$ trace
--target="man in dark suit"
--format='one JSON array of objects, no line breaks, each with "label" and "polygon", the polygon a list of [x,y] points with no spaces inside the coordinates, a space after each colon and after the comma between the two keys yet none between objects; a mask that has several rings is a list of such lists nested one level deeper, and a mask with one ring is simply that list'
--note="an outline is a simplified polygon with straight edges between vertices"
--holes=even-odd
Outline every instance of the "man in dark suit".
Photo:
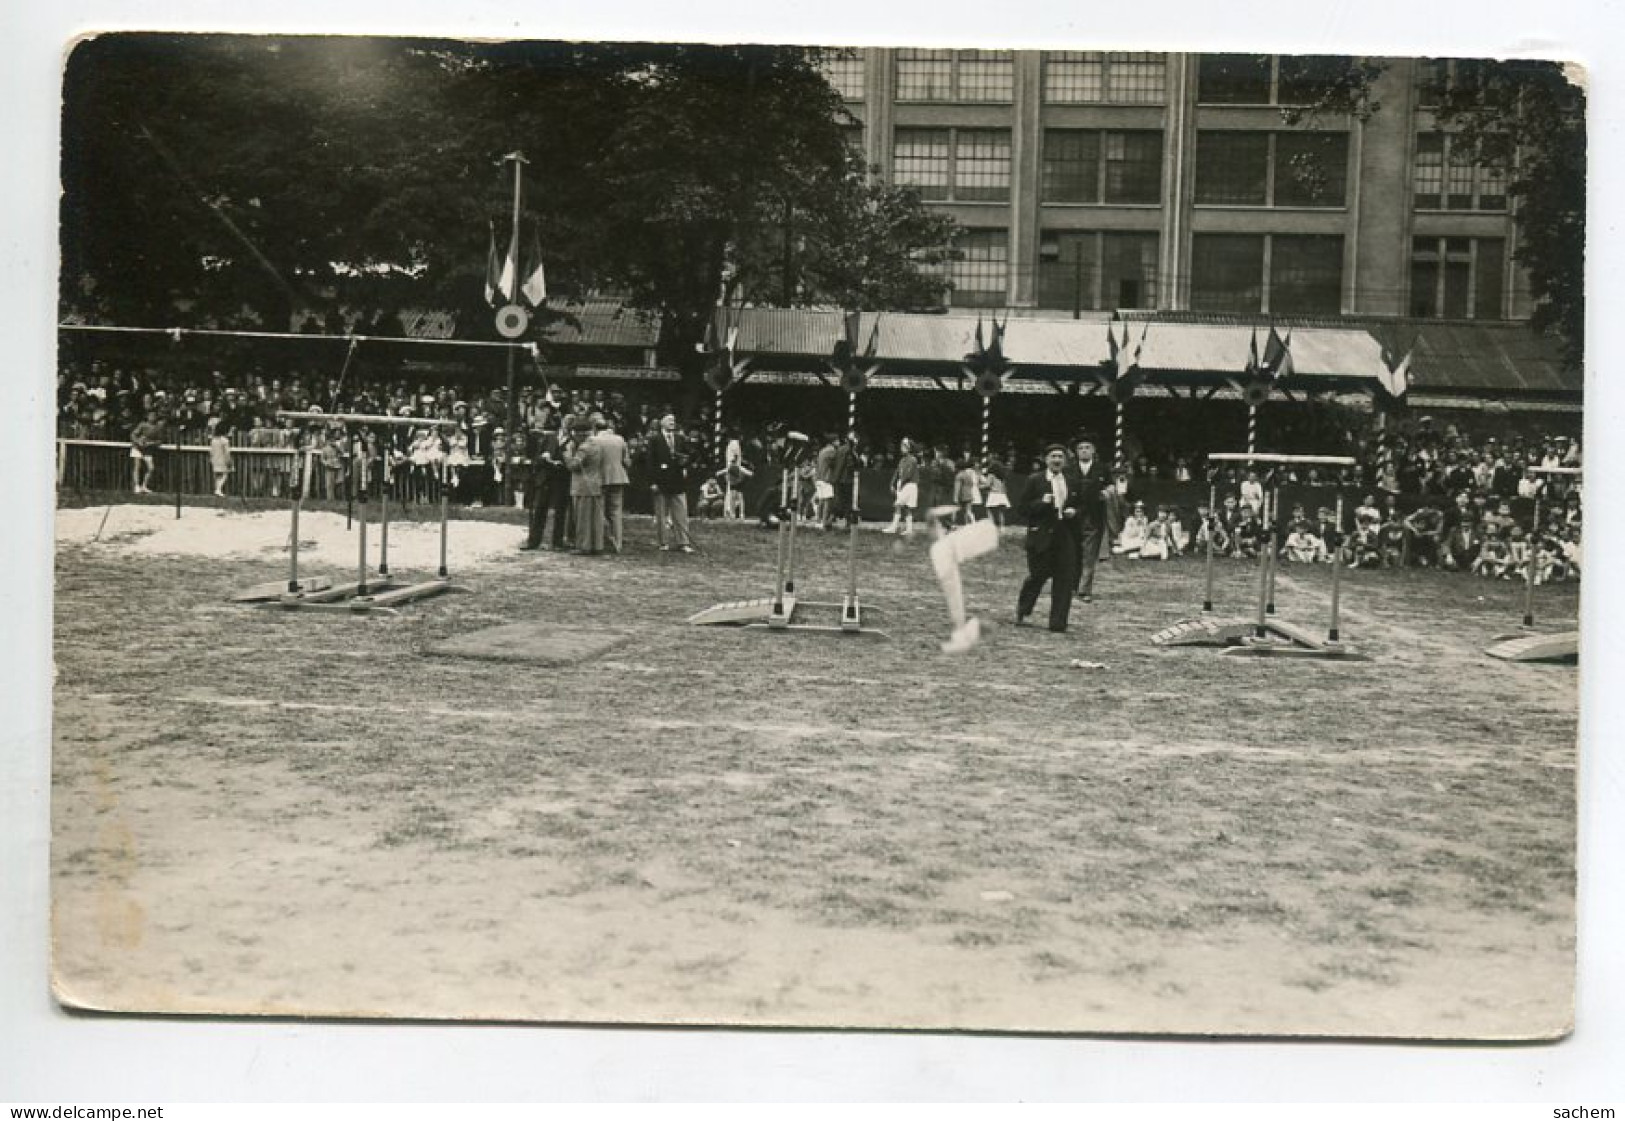
[{"label": "man in dark suit", "polygon": [[1095,575],[1103,544],[1105,512],[1104,492],[1110,483],[1105,466],[1097,457],[1094,441],[1081,436],[1075,443],[1076,464],[1073,469],[1078,501],[1078,512],[1074,522],[1079,544],[1076,590],[1076,597],[1085,603],[1091,603]]},{"label": "man in dark suit", "polygon": [[648,459],[653,487],[653,495],[657,542],[661,551],[677,550],[687,554],[694,552],[689,532],[687,502],[689,452],[677,428],[675,414],[668,409],[661,418],[659,428],[649,440]]},{"label": "man in dark suit", "polygon": [[1044,470],[1029,477],[1017,507],[1027,526],[1025,541],[1029,574],[1018,593],[1017,624],[1022,625],[1033,610],[1045,583],[1052,581],[1049,629],[1057,633],[1065,633],[1077,578],[1078,536],[1074,524],[1077,518],[1080,484],[1077,476],[1067,469],[1067,452],[1062,444],[1051,444],[1046,450]]}]

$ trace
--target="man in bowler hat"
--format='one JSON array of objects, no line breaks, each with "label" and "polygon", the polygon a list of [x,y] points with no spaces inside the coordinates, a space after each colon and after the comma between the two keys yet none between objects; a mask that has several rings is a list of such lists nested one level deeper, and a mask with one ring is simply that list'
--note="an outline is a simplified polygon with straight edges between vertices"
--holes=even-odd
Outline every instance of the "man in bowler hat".
[{"label": "man in bowler hat", "polygon": [[1065,633],[1077,578],[1079,537],[1075,528],[1082,485],[1078,476],[1067,468],[1067,453],[1063,444],[1050,444],[1046,450],[1044,470],[1029,477],[1017,507],[1027,526],[1025,544],[1029,574],[1018,594],[1017,624],[1021,626],[1032,612],[1045,583],[1051,583],[1049,631]]}]

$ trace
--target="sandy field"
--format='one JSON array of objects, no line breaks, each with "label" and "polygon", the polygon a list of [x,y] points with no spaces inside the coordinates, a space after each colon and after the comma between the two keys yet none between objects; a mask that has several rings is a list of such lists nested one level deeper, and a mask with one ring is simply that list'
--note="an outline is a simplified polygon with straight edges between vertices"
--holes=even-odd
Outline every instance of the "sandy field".
[{"label": "sandy field", "polygon": [[[1370,662],[1250,660],[1151,646],[1148,636],[1200,606],[1200,563],[1111,562],[1065,637],[1010,625],[1024,560],[1016,537],[966,571],[970,601],[991,625],[968,657],[941,654],[948,619],[925,558],[926,540],[860,535],[864,594],[889,638],[765,633],[684,625],[693,610],[771,590],[774,539],[753,526],[700,524],[700,556],[656,553],[648,520],[632,520],[624,558],[518,553],[522,528],[493,518],[451,524],[451,575],[474,593],[427,600],[392,618],[301,614],[229,604],[233,592],[286,575],[286,513],[119,504],[58,510],[52,868],[55,989],[80,1008],[198,1013],[1082,1032],[1484,1038],[1552,1037],[1569,1029],[1573,1006],[1576,669],[1496,662],[1481,647],[1521,615],[1521,587],[1426,571],[1349,574],[1342,626]],[[598,658],[552,667],[427,656],[441,639],[519,620],[602,629],[626,640]],[[304,517],[306,571],[348,580],[357,558],[341,512]],[[846,537],[805,534],[800,588],[807,598],[840,598]],[[1324,629],[1329,571],[1289,567],[1279,586],[1282,617]],[[400,524],[390,530],[393,570],[432,575],[438,528]],[[1253,599],[1250,569],[1220,564],[1218,606],[1244,615]],[[1541,616],[1556,626],[1576,616],[1578,589],[1539,588]]]}]

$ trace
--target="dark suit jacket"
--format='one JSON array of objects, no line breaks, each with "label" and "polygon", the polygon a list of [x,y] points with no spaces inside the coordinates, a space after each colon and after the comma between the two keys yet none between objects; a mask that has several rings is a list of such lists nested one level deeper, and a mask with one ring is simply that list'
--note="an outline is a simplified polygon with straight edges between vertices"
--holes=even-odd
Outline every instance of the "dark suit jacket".
[{"label": "dark suit jacket", "polygon": [[687,468],[688,452],[680,435],[675,436],[678,446],[674,447],[672,442],[663,431],[657,431],[648,441],[648,459],[652,481],[662,494],[670,496],[684,493],[687,483]]},{"label": "dark suit jacket", "polygon": [[1110,477],[1105,463],[1098,457],[1091,462],[1088,472],[1081,472],[1075,464],[1068,468],[1068,487],[1078,495],[1078,513],[1076,520],[1079,533],[1100,528],[1103,524],[1105,513],[1103,492],[1110,483]]},{"label": "dark suit jacket", "polygon": [[[1044,500],[1051,492],[1047,469],[1028,477],[1017,508],[1027,525],[1026,546],[1029,552],[1046,552],[1058,545],[1062,534],[1071,537],[1076,532],[1072,524],[1076,519],[1082,485],[1075,472],[1063,471],[1066,483],[1067,495],[1063,508],[1057,510],[1053,503]],[[1065,518],[1066,510],[1074,511],[1073,518]]]}]

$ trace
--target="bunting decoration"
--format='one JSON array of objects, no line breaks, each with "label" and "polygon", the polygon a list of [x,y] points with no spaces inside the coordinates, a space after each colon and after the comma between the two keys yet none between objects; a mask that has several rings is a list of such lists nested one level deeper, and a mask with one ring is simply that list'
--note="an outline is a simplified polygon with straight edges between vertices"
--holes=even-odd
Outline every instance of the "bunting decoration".
[{"label": "bunting decoration", "polygon": [[[1129,400],[1144,377],[1139,361],[1149,329],[1149,321],[1145,321],[1137,343],[1132,336],[1132,324],[1116,315],[1107,323],[1109,353],[1108,392],[1114,404],[1114,467],[1120,470],[1125,466],[1126,432],[1126,408]],[[1120,322],[1122,327],[1122,337],[1119,341],[1116,326]]]},{"label": "bunting decoration", "polygon": [[991,340],[984,333],[983,320],[979,314],[974,339],[974,350],[964,357],[965,370],[973,377],[976,390],[983,398],[982,421],[982,457],[986,459],[990,452],[991,402],[1002,390],[1004,378],[1015,369],[1004,353],[1004,337],[1008,322],[1008,313],[1002,325],[995,315],[990,322]]}]

